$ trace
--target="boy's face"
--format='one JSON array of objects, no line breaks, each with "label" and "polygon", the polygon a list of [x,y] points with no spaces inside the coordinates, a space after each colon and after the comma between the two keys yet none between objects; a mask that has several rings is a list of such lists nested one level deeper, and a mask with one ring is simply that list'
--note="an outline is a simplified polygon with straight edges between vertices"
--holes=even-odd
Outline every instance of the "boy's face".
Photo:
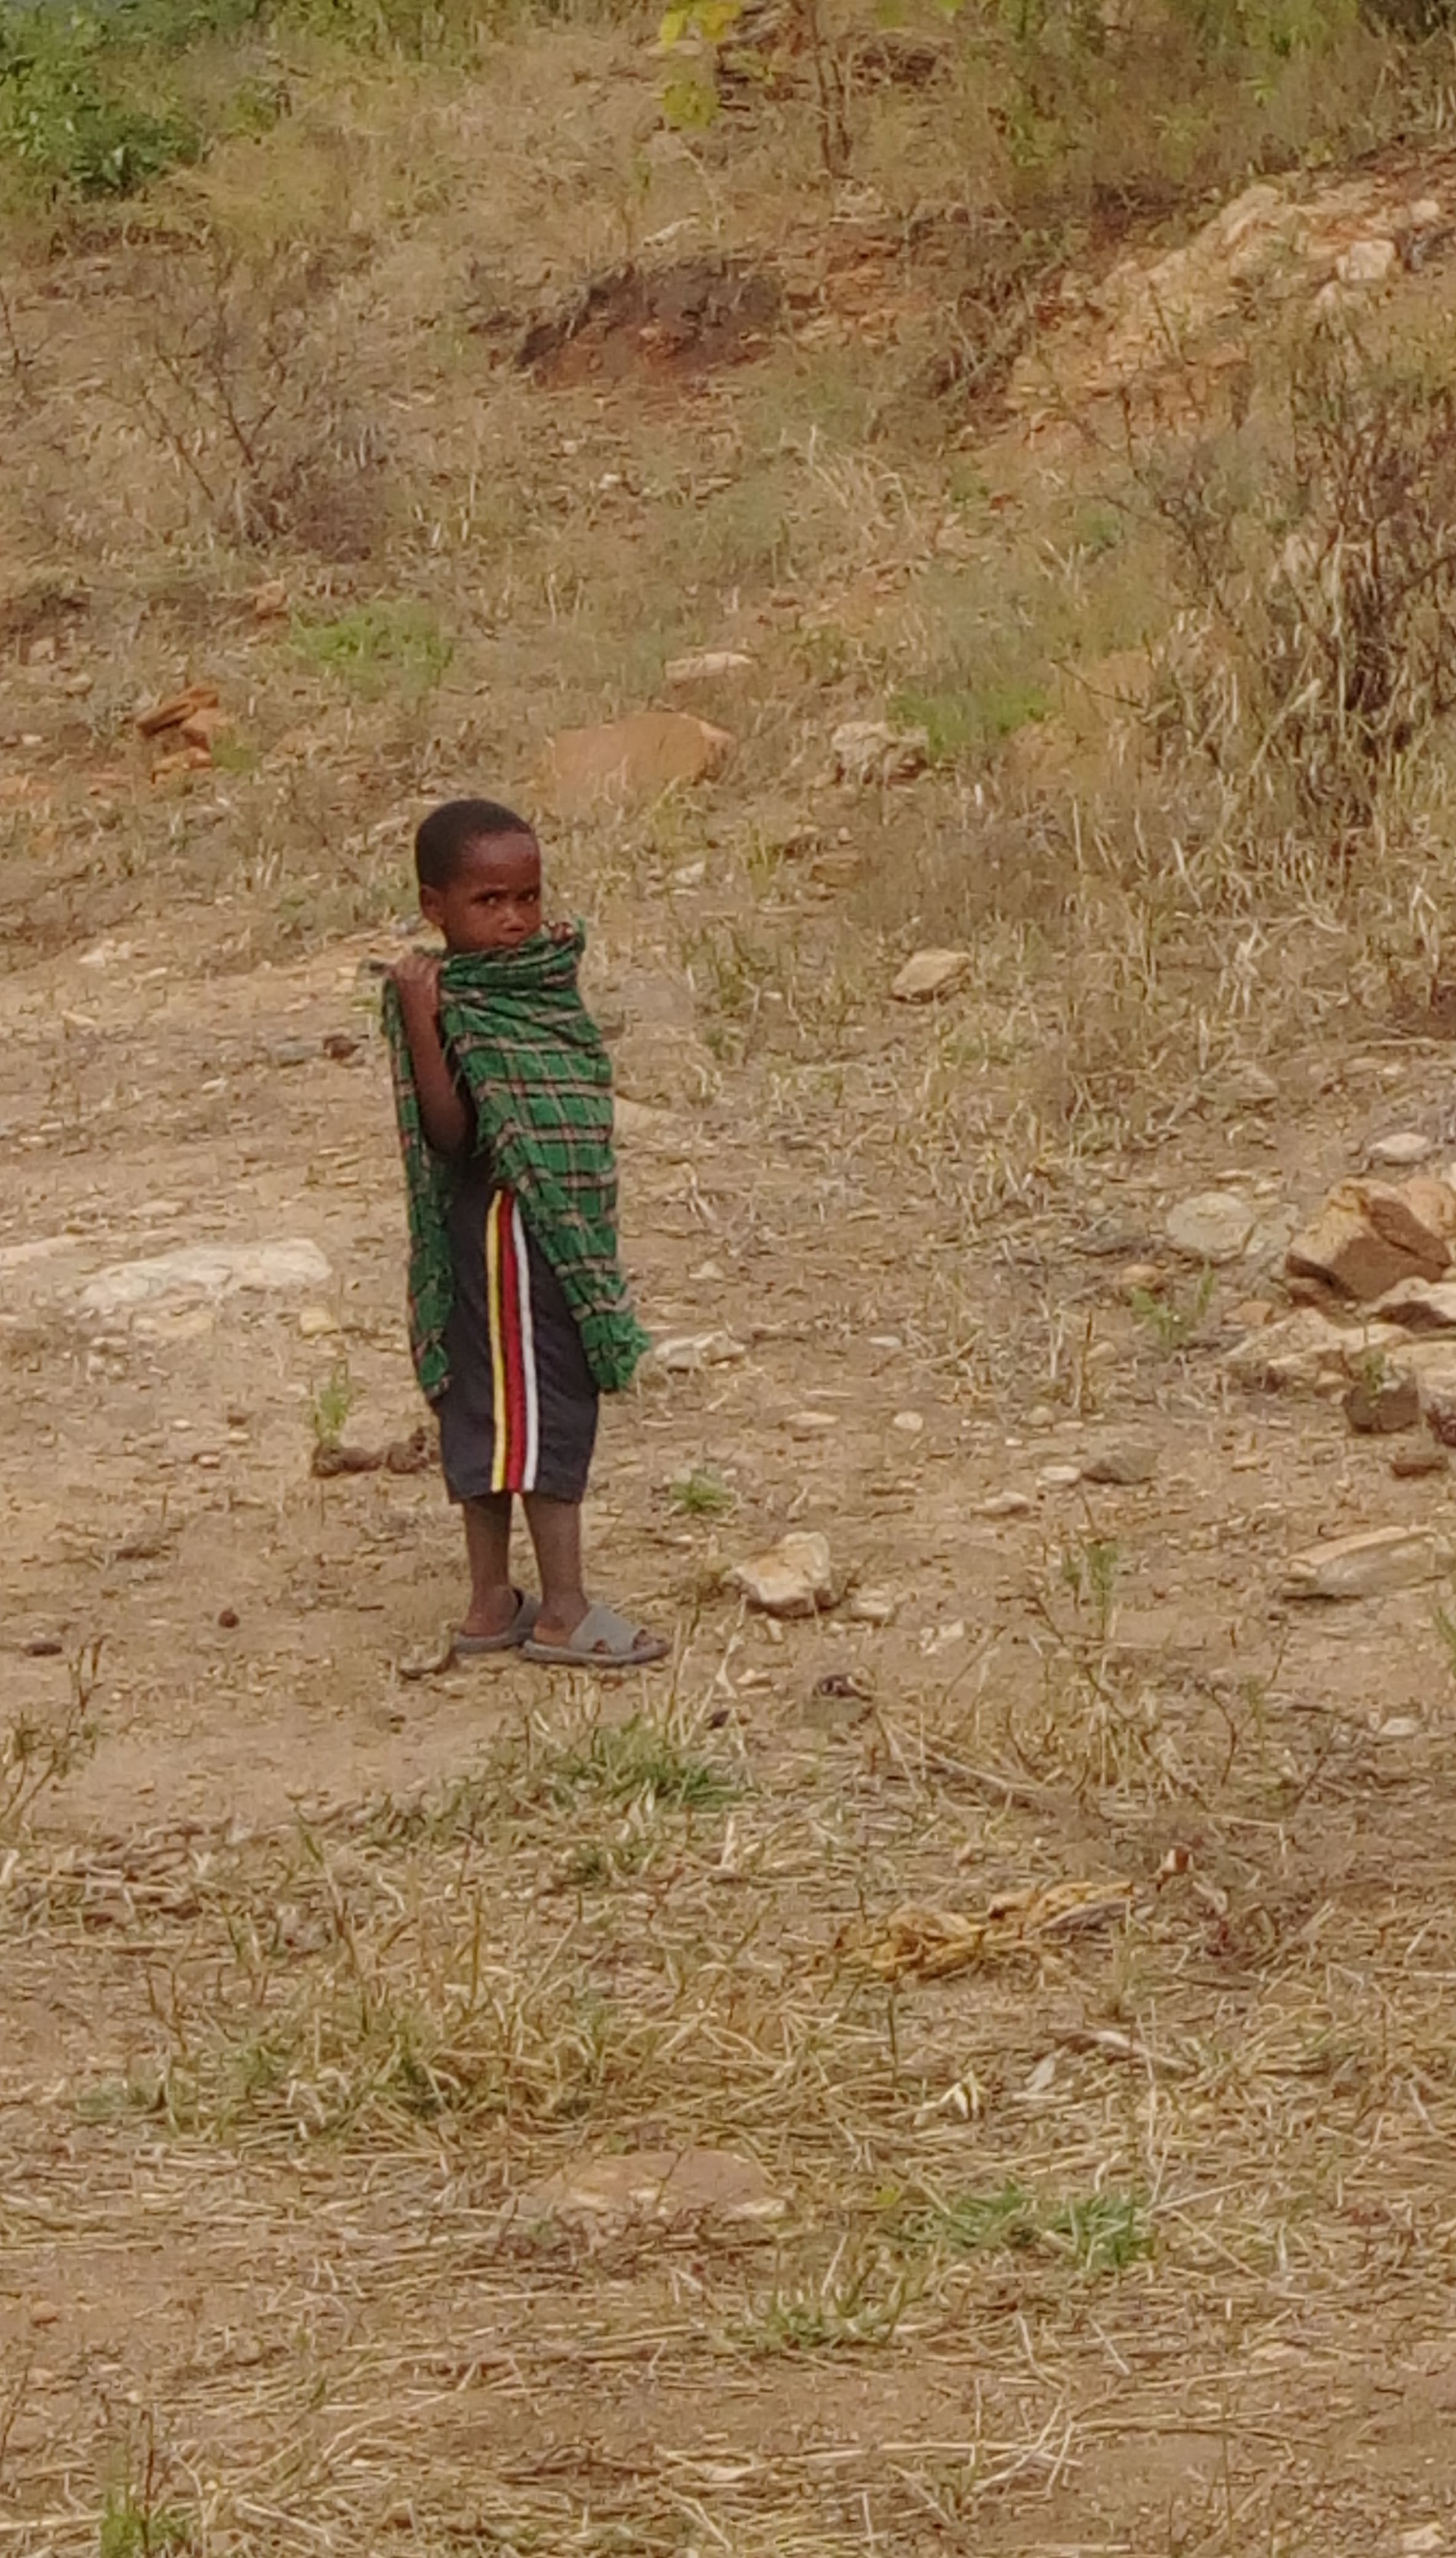
[{"label": "boy's face", "polygon": [[419,901],[424,919],[442,932],[451,953],[481,953],[514,948],[539,929],[541,922],[541,857],[534,836],[524,833],[476,839],[466,847],[455,876],[444,889],[423,888]]}]

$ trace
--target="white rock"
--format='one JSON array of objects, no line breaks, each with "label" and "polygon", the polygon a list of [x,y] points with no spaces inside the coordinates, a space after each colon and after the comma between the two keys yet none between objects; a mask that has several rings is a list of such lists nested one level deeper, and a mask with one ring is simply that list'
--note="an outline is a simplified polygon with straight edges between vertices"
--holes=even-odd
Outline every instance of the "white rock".
[{"label": "white rock", "polygon": [[1336,274],[1340,282],[1349,285],[1371,285],[1383,281],[1396,263],[1397,253],[1394,241],[1388,237],[1371,236],[1354,241],[1336,261]]},{"label": "white rock", "polygon": [[299,1333],[305,1339],[320,1339],[338,1333],[341,1329],[338,1318],[327,1306],[309,1305],[301,1309],[297,1321]]},{"label": "white rock", "polygon": [[1403,1741],[1420,1737],[1423,1728],[1418,1718],[1411,1716],[1397,1716],[1388,1719],[1380,1725],[1377,1737],[1385,1741]]},{"label": "white rock", "polygon": [[708,1367],[732,1362],[746,1355],[745,1346],[729,1333],[720,1329],[702,1333],[664,1338],[655,1344],[653,1355],[660,1368],[668,1373],[692,1373]]},{"label": "white rock", "polygon": [[951,990],[963,980],[971,965],[971,954],[968,950],[929,948],[915,953],[903,964],[890,989],[893,999],[904,1002],[926,1002]]},{"label": "white rock", "polygon": [[1305,1550],[1291,1559],[1282,1584],[1282,1594],[1287,1598],[1341,1600],[1378,1596],[1434,1581],[1450,1569],[1456,1550],[1431,1528],[1395,1526],[1341,1537]]},{"label": "white rock", "polygon": [[1433,1140],[1421,1132],[1414,1130],[1399,1130],[1374,1140],[1369,1151],[1371,1161],[1386,1167],[1408,1169],[1425,1161],[1435,1150]]},{"label": "white rock", "polygon": [[898,1612],[899,1602],[893,1593],[884,1590],[867,1588],[856,1591],[848,1601],[845,1614],[852,1622],[876,1628],[883,1628],[892,1624]]},{"label": "white rock", "polygon": [[1213,1265],[1227,1262],[1242,1257],[1259,1222],[1257,1208],[1250,1200],[1234,1191],[1218,1190],[1196,1195],[1178,1204],[1167,1215],[1165,1230],[1169,1241],[1183,1256]]},{"label": "white rock", "polygon": [[333,1275],[330,1263],[318,1245],[309,1240],[291,1239],[272,1243],[182,1247],[158,1257],[114,1265],[97,1274],[79,1293],[84,1312],[104,1316],[167,1300],[200,1296],[215,1299],[240,1292],[285,1294],[326,1285]]},{"label": "white rock", "polygon": [[600,2227],[642,2221],[661,2223],[718,2219],[737,2223],[771,2221],[782,2217],[787,2207],[755,2163],[729,2153],[681,2148],[589,2158],[555,2172],[517,2196],[511,2215],[527,2223],[552,2218]]},{"label": "white rock", "polygon": [[819,1532],[794,1532],[785,1536],[778,1545],[746,1560],[735,1568],[729,1578],[751,1604],[774,1618],[811,1617],[833,1603],[831,1554],[827,1539]]},{"label": "white rock", "polygon": [[978,1501],[972,1505],[975,1515],[990,1519],[1023,1515],[1034,1507],[1031,1498],[1024,1492],[1009,1489]]},{"label": "white rock", "polygon": [[910,1437],[918,1437],[925,1431],[925,1416],[916,1410],[906,1409],[896,1413],[893,1417],[891,1426],[898,1432]]},{"label": "white rock", "polygon": [[835,1431],[839,1427],[838,1415],[814,1409],[803,1409],[790,1414],[787,1418],[787,1426],[795,1436],[810,1437]]},{"label": "white rock", "polygon": [[1083,1471],[1079,1465],[1071,1463],[1059,1463],[1046,1466],[1039,1472],[1038,1483],[1045,1490],[1061,1490],[1072,1489],[1082,1481]]},{"label": "white rock", "polygon": [[1446,2546],[1441,2525],[1435,2521],[1429,2521],[1403,2530],[1399,2536],[1400,2558],[1432,2558]]}]

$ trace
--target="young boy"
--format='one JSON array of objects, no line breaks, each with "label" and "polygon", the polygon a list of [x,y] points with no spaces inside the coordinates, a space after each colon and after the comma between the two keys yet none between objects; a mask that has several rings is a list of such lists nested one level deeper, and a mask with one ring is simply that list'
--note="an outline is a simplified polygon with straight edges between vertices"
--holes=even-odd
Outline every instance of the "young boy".
[{"label": "young boy", "polygon": [[[458,800],[437,808],[418,828],[415,854],[422,915],[445,936],[444,958],[413,952],[392,970],[384,1002],[409,1199],[411,1338],[419,1382],[438,1414],[447,1491],[463,1509],[471,1578],[471,1605],[454,1646],[462,1656],[519,1649],[532,1660],[617,1670],[660,1660],[667,1643],[585,1596],[580,1518],[597,1429],[599,1393],[627,1386],[645,1347],[618,1258],[610,1064],[577,988],[583,927],[542,924],[541,854],[526,821],[490,800]],[[539,1604],[515,1591],[509,1576],[512,1497],[520,1494],[542,1582]]]}]

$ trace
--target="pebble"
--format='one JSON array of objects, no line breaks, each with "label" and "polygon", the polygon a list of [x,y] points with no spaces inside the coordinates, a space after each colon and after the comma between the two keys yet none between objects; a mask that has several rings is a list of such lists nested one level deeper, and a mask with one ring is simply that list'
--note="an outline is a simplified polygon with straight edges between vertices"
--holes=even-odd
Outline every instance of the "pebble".
[{"label": "pebble", "polygon": [[898,1612],[899,1602],[894,1594],[886,1590],[865,1588],[855,1592],[848,1601],[845,1614],[853,1622],[875,1628],[884,1628],[893,1623]]},{"label": "pebble", "polygon": [[1417,1130],[1402,1130],[1392,1132],[1374,1141],[1369,1150],[1371,1162],[1389,1167],[1409,1168],[1424,1162],[1435,1150],[1433,1140]]},{"label": "pebble", "polygon": [[746,1356],[745,1346],[723,1329],[702,1333],[667,1338],[655,1343],[653,1354],[657,1365],[668,1374],[693,1373],[710,1366],[729,1363]]},{"label": "pebble", "polygon": [[1028,1417],[1027,1426],[1032,1429],[1045,1430],[1055,1427],[1057,1416],[1053,1408],[1044,1402],[1033,1407]]},{"label": "pebble", "polygon": [[1390,1459],[1390,1474],[1398,1480],[1415,1480],[1448,1471],[1448,1457],[1443,1447],[1426,1443],[1398,1451]]},{"label": "pebble", "polygon": [[46,1633],[33,1635],[22,1642],[20,1648],[24,1656],[34,1658],[47,1658],[63,1656],[65,1646],[62,1638],[57,1634]]},{"label": "pebble", "polygon": [[300,1310],[297,1322],[298,1333],[306,1340],[322,1338],[340,1332],[339,1320],[329,1308],[318,1305],[309,1305]]},{"label": "pebble", "polygon": [[1343,1399],[1343,1410],[1351,1428],[1357,1433],[1371,1435],[1394,1435],[1417,1427],[1421,1410],[1419,1387],[1414,1376],[1390,1376],[1371,1384],[1359,1378],[1348,1389]]},{"label": "pebble", "polygon": [[1064,1464],[1058,1463],[1043,1468],[1038,1477],[1038,1483],[1044,1490],[1063,1490],[1073,1488],[1083,1480],[1083,1467],[1069,1463]]},{"label": "pebble", "polygon": [[321,1054],[320,1045],[314,1040],[294,1037],[279,1040],[269,1044],[268,1055],[273,1066],[286,1068],[297,1066],[310,1062]]},{"label": "pebble", "polygon": [[1130,1487],[1149,1483],[1157,1472],[1158,1452],[1152,1441],[1130,1437],[1106,1441],[1093,1450],[1085,1461],[1082,1470],[1085,1480],[1097,1485]]},{"label": "pebble", "polygon": [[1418,1718],[1411,1716],[1397,1716],[1388,1719],[1379,1727],[1378,1738],[1386,1741],[1403,1741],[1420,1737],[1423,1728]]},{"label": "pebble", "polygon": [[1309,1600],[1349,1600],[1378,1596],[1430,1582],[1448,1571],[1454,1558],[1450,1543],[1428,1528],[1393,1526],[1345,1536],[1311,1548],[1290,1559],[1280,1591],[1285,1598]]},{"label": "pebble", "polygon": [[61,2322],[62,2312],[59,2305],[47,2299],[37,2299],[30,2305],[29,2318],[31,2326],[38,2329],[53,2327]]},{"label": "pebble", "polygon": [[804,1409],[787,1415],[787,1427],[797,1436],[804,1437],[833,1432],[839,1427],[838,1415],[811,1409]]},{"label": "pebble", "polygon": [[909,1437],[917,1437],[922,1434],[925,1428],[924,1416],[918,1411],[907,1409],[894,1414],[891,1427]]},{"label": "pebble", "polygon": [[801,1531],[788,1534],[774,1547],[747,1559],[735,1567],[728,1578],[750,1603],[772,1618],[809,1618],[833,1603],[832,1569],[829,1543],[821,1533]]},{"label": "pebble", "polygon": [[1025,1492],[1008,1489],[972,1504],[974,1514],[986,1518],[997,1518],[1024,1515],[1034,1507],[1031,1499]]},{"label": "pebble", "polygon": [[1178,1204],[1168,1214],[1165,1228],[1169,1242],[1186,1257],[1213,1265],[1238,1259],[1245,1252],[1257,1224],[1257,1210],[1251,1201],[1230,1190],[1216,1190],[1197,1195]]},{"label": "pebble", "polygon": [[892,982],[890,993],[895,1000],[903,1002],[928,1002],[950,991],[962,981],[971,967],[971,952],[963,949],[926,949],[914,953],[904,964]]}]

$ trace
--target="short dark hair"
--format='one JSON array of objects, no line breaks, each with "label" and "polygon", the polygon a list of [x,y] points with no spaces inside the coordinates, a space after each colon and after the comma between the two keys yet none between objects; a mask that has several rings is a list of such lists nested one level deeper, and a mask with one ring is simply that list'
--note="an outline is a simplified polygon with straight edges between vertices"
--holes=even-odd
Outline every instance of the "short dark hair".
[{"label": "short dark hair", "polygon": [[468,798],[450,801],[434,809],[419,825],[415,839],[415,861],[418,886],[440,891],[452,885],[470,844],[485,839],[514,835],[535,836],[530,822],[504,805],[488,799]]}]

